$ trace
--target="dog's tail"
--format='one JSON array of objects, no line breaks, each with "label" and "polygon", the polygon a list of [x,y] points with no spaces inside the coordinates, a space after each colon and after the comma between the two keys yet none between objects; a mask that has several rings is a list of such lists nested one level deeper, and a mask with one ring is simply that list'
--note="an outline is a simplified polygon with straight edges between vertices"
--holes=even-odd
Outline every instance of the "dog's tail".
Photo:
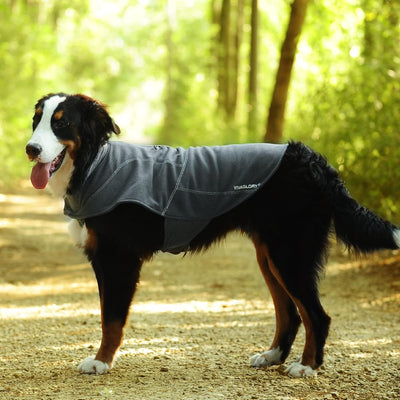
[{"label": "dog's tail", "polygon": [[362,206],[355,200],[350,195],[343,182],[336,176],[331,179],[328,185],[332,202],[334,224],[337,236],[345,245],[363,253],[381,249],[396,249],[400,248],[400,229],[391,223],[381,218],[368,209]]},{"label": "dog's tail", "polygon": [[297,177],[299,181],[301,177],[307,176],[312,183],[317,185],[322,195],[327,199],[330,204],[334,225],[336,232],[337,238],[350,248],[362,253],[370,252],[381,249],[396,249],[400,248],[400,229],[391,223],[381,218],[368,209],[362,206],[355,200],[350,195],[344,183],[340,178],[338,173],[333,167],[328,164],[326,159],[321,155],[300,142],[290,142],[287,154],[293,158],[291,165],[296,167]]}]

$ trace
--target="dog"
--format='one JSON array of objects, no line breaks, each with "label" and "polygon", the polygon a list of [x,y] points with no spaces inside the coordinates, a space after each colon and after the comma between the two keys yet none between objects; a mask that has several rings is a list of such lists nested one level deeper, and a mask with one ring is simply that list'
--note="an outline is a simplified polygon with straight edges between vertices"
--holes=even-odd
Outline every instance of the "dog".
[{"label": "dog", "polygon": [[84,360],[78,367],[83,374],[103,374],[111,368],[122,342],[123,330],[139,278],[141,265],[159,251],[180,252],[200,252],[233,231],[238,229],[254,243],[257,261],[273,299],[276,315],[275,336],[269,348],[251,357],[250,364],[254,367],[264,367],[285,363],[301,323],[305,325],[306,339],[302,357],[287,367],[286,372],[293,377],[315,376],[323,361],[324,348],[331,320],[320,303],[318,285],[330,233],[335,230],[337,238],[350,248],[362,253],[383,249],[396,249],[400,247],[400,229],[356,202],[350,195],[335,169],[328,164],[325,158],[302,143],[293,141],[283,145],[256,144],[190,148],[186,149],[163,146],[138,146],[109,140],[112,134],[119,134],[120,130],[109,114],[105,105],[85,95],[59,93],[46,95],[36,103],[33,121],[33,133],[25,148],[28,158],[36,163],[32,169],[31,180],[34,188],[43,189],[48,185],[55,195],[65,199],[64,213],[72,217],[70,232],[83,249],[92,265],[98,284],[101,308],[102,340],[97,354]]}]

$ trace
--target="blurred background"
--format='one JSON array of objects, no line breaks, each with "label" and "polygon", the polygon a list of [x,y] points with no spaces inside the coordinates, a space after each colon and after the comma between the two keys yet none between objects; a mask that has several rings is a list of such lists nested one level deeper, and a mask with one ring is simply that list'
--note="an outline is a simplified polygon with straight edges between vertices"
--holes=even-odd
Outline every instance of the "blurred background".
[{"label": "blurred background", "polygon": [[341,173],[354,197],[387,218],[400,222],[399,205],[400,152],[398,126],[400,119],[400,0],[162,0],[0,0],[0,192],[19,187],[29,176],[31,165],[25,157],[25,144],[30,135],[33,108],[38,98],[50,92],[85,93],[109,105],[109,111],[124,133],[123,139],[139,143],[156,143],[180,146],[269,141],[284,142],[290,139],[302,140],[324,154]]}]

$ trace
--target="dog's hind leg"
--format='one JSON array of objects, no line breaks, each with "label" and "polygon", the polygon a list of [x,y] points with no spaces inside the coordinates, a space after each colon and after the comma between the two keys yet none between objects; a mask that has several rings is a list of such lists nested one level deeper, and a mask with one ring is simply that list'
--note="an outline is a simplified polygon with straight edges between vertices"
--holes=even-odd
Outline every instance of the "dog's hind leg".
[{"label": "dog's hind leg", "polygon": [[272,260],[270,259],[267,246],[258,240],[254,240],[258,263],[262,273],[270,291],[274,304],[276,316],[276,325],[275,336],[269,350],[253,355],[250,360],[251,366],[256,367],[270,366],[283,363],[287,357],[289,353],[298,330],[301,320],[295,305],[284,288],[275,277],[271,271]]},{"label": "dog's hind leg", "polygon": [[86,359],[80,364],[79,369],[82,373],[95,374],[102,374],[108,371],[112,366],[118,350],[122,343],[123,337],[123,329],[128,315],[129,309],[139,278],[141,263],[140,259],[133,254],[127,254],[127,250],[114,246],[102,244],[91,258],[93,268],[95,272],[98,283],[101,307],[102,339],[100,347],[95,357],[90,357]]},{"label": "dog's hind leg", "polygon": [[316,371],[319,366],[322,365],[324,352],[324,347],[328,334],[330,322],[330,317],[326,314],[319,301],[318,296],[300,295],[294,300],[299,309],[306,331],[306,341],[302,357],[298,360],[289,365],[286,371],[289,375],[296,377],[304,377],[316,375]]},{"label": "dog's hind leg", "polygon": [[271,272],[274,276],[283,286],[298,309],[305,327],[306,333],[306,341],[302,357],[288,367],[286,371],[289,375],[297,377],[315,376],[317,368],[323,363],[324,344],[328,335],[330,322],[330,318],[324,310],[320,302],[317,284],[318,282],[318,267],[314,257],[310,257],[304,249],[299,247],[293,246],[290,254],[285,253],[281,250],[280,252],[270,252],[271,263],[270,268]]}]

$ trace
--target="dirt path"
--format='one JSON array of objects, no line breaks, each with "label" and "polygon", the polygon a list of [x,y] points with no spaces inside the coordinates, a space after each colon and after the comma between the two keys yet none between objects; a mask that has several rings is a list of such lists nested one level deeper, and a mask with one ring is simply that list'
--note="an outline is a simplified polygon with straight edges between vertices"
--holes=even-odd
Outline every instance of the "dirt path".
[{"label": "dirt path", "polygon": [[[248,357],[268,346],[274,334],[273,306],[256,264],[251,243],[234,234],[226,244],[201,256],[187,257],[160,255],[144,268],[140,287],[135,300],[125,335],[126,339],[115,368],[106,376],[87,376],[79,374],[76,367],[79,361],[95,352],[100,340],[99,308],[96,285],[91,269],[79,251],[73,247],[66,232],[66,225],[60,211],[63,206],[46,195],[34,195],[31,189],[28,195],[0,195],[0,399],[218,399],[266,399],[283,400],[306,399],[400,399],[400,254],[382,254],[366,261],[348,262],[344,257],[341,263],[330,262],[321,288],[322,300],[333,321],[326,349],[326,362],[316,378],[301,380],[290,378],[284,374],[284,366],[260,371],[249,367]],[[301,331],[289,361],[300,355],[305,333]]]}]

